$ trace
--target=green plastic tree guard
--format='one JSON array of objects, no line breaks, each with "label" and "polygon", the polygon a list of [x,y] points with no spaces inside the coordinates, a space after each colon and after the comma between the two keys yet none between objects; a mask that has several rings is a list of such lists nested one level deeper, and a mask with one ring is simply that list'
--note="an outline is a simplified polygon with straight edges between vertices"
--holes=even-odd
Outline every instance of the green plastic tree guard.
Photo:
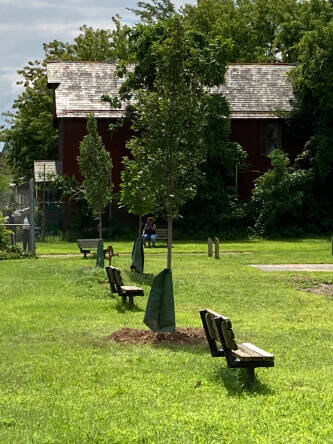
[{"label": "green plastic tree guard", "polygon": [[144,317],[144,322],[153,332],[174,332],[176,327],[175,318],[175,312],[173,288],[172,275],[171,270],[165,269],[156,276],[153,282],[150,293]]},{"label": "green plastic tree guard", "polygon": [[102,268],[104,268],[104,251],[103,240],[99,240],[97,248],[97,259],[96,266],[98,266]]},{"label": "green plastic tree guard", "polygon": [[134,270],[142,274],[143,274],[144,266],[144,252],[142,239],[141,235],[135,240],[132,252],[132,259],[131,270]]}]

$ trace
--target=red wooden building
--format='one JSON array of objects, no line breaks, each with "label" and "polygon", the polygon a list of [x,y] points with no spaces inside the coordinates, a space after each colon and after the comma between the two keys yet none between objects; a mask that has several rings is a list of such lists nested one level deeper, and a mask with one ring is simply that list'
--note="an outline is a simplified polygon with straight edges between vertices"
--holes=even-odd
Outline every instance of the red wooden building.
[{"label": "red wooden building", "polygon": [[[292,107],[293,94],[288,78],[288,73],[294,66],[285,64],[231,64],[228,69],[225,84],[215,90],[226,96],[231,106],[231,140],[239,143],[248,154],[247,162],[248,166],[247,170],[238,173],[238,191],[241,198],[248,198],[253,187],[253,180],[271,166],[267,155],[275,148],[282,148],[293,159],[301,150],[301,146],[288,133],[284,120],[276,116],[276,110],[290,111]],[[119,110],[111,110],[109,104],[101,101],[102,94],[116,95],[122,80],[115,75],[115,64],[100,62],[48,62],[47,68],[48,86],[54,89],[54,121],[59,129],[59,159],[63,165],[63,173],[80,178],[77,160],[80,142],[86,134],[86,114],[92,112],[98,120],[98,128],[104,144],[111,154],[113,162],[112,180],[115,186],[115,192],[119,191],[120,175],[123,166],[122,157],[129,154],[125,146],[126,141],[131,137],[130,121],[111,138],[109,125],[123,115],[125,107]]]}]

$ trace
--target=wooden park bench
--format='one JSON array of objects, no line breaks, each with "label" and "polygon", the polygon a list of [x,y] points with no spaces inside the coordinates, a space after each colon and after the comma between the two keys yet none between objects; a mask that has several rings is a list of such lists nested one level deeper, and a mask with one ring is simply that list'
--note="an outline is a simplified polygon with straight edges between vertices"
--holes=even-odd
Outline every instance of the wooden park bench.
[{"label": "wooden park bench", "polygon": [[200,314],[212,357],[225,357],[229,368],[243,368],[247,369],[248,381],[253,384],[255,377],[255,367],[274,367],[274,355],[267,352],[250,343],[244,343],[238,344],[236,343],[231,321],[228,317],[223,316],[209,309],[200,310]]},{"label": "wooden park bench", "polygon": [[[161,240],[165,240],[168,241],[168,231],[167,227],[166,229],[162,228],[164,229],[156,229],[157,239],[157,241]],[[147,241],[148,243],[149,248],[150,246],[150,239],[148,239]]]},{"label": "wooden park bench", "polygon": [[129,308],[133,310],[134,304],[134,300],[132,299],[136,296],[144,296],[144,291],[142,288],[134,286],[125,286],[122,279],[120,270],[118,268],[111,266],[107,266],[106,270],[110,286],[112,292],[117,294],[122,297],[123,303],[126,303],[127,296],[129,300]]},{"label": "wooden park bench", "polygon": [[[93,249],[97,251],[99,241],[104,239],[77,239],[77,243],[80,250],[80,252],[84,254],[84,258],[86,258],[87,254],[91,252]],[[109,249],[104,249],[104,255],[108,250]]]}]

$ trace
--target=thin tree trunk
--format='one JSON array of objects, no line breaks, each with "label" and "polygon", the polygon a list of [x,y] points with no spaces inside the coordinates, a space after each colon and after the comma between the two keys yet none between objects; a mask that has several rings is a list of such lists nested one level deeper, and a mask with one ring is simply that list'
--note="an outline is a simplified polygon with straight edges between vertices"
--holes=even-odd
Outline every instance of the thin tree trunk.
[{"label": "thin tree trunk", "polygon": [[139,228],[138,226],[139,232],[139,236],[142,235],[142,219],[141,215],[137,216],[139,217]]},{"label": "thin tree trunk", "polygon": [[167,217],[168,227],[168,247],[167,264],[167,268],[171,271],[172,250],[172,209],[169,205]]},{"label": "thin tree trunk", "polygon": [[100,210],[99,223],[99,238],[102,239],[103,239],[102,230],[102,213]]}]

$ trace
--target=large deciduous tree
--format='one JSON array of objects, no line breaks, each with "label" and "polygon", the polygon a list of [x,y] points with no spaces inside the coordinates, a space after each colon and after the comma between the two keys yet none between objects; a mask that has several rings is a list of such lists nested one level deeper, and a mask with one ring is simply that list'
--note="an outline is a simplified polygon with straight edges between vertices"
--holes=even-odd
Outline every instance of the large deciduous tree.
[{"label": "large deciduous tree", "polygon": [[[306,134],[308,141],[305,146],[304,157],[306,156],[309,168],[313,171],[313,177],[310,189],[304,199],[309,208],[308,215],[309,220],[317,230],[326,233],[331,232],[333,224],[333,213],[332,209],[333,193],[333,64],[333,18],[326,25],[319,21],[317,28],[306,33],[298,45],[299,57],[299,63],[292,74],[295,95],[296,99],[293,117],[299,124],[299,130]],[[331,4],[329,12],[333,13],[333,8]]]},{"label": "large deciduous tree", "polygon": [[172,220],[178,213],[180,206],[195,196],[198,183],[203,177],[200,167],[207,157],[207,146],[204,134],[209,112],[209,104],[212,98],[208,88],[222,83],[226,69],[226,58],[231,46],[230,42],[217,38],[209,40],[200,34],[187,30],[180,16],[176,15],[168,20],[147,25],[139,24],[133,29],[131,36],[136,57],[136,66],[133,73],[128,73],[129,77],[121,92],[128,97],[131,92],[136,95],[136,111],[134,115],[133,129],[141,134],[132,138],[128,144],[138,168],[145,191],[159,213],[165,215],[168,222],[168,253],[167,268],[171,270],[172,228]]},{"label": "large deciduous tree", "polygon": [[110,155],[103,145],[101,137],[98,132],[97,122],[93,114],[87,114],[87,127],[88,133],[80,144],[80,154],[78,157],[80,172],[84,178],[83,187],[85,189],[87,201],[92,210],[94,215],[99,218],[99,237],[103,239],[102,230],[102,215],[106,206],[110,201],[111,197],[112,185],[110,182],[110,176],[112,165]]}]

